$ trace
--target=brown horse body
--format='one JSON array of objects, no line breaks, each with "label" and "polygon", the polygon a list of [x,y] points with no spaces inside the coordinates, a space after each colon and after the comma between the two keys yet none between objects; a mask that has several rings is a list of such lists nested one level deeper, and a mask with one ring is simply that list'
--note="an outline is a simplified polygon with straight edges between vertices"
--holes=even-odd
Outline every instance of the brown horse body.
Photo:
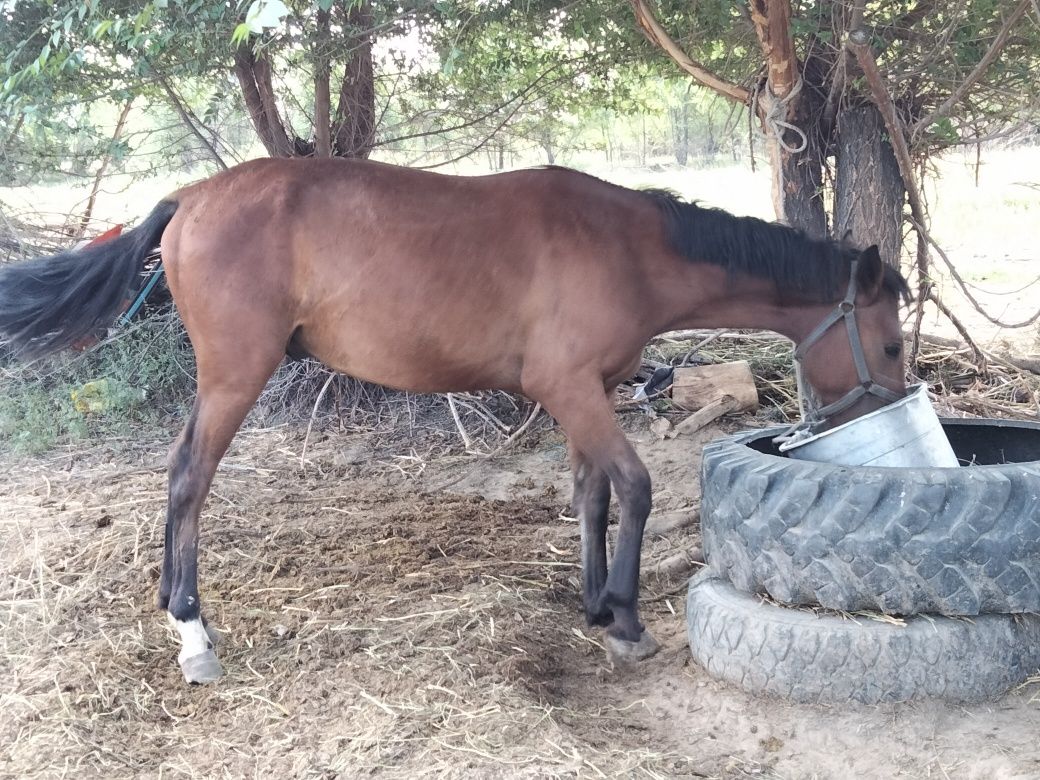
[{"label": "brown horse body", "polygon": [[[373,163],[335,160],[258,160],[176,192],[139,229],[138,246],[160,241],[172,295],[197,353],[198,399],[170,458],[170,499],[160,600],[182,635],[181,664],[189,681],[212,680],[221,672],[201,622],[197,584],[198,517],[218,462],[285,351],[304,351],[343,373],[400,389],[434,392],[497,388],[519,392],[542,403],[568,435],[575,478],[574,508],[581,518],[585,611],[590,624],[607,626],[607,644],[620,657],[642,658],[656,648],[638,617],[638,572],[643,526],[650,509],[650,477],[614,420],[613,390],[637,368],[644,344],[656,333],[679,327],[747,327],[772,329],[799,341],[827,314],[859,257],[858,321],[870,373],[882,386],[904,392],[901,360],[894,359],[892,344],[900,341],[897,298],[906,285],[883,268],[875,251],[861,254],[829,242],[814,242],[787,228],[680,203],[664,194],[628,190],[573,171],[542,169],[480,177],[453,177]],[[24,346],[57,329],[45,346],[52,350],[110,314],[100,307],[70,326],[39,314],[55,281],[30,293],[39,301],[12,314],[15,288],[32,286],[16,265],[0,276],[0,328]],[[845,336],[832,330],[821,337],[805,361],[806,377],[826,402],[858,383]],[[605,534],[612,485],[622,509],[614,562],[607,570]],[[138,247],[116,240],[102,256],[123,270]],[[867,395],[843,414],[850,418],[880,405]],[[54,267],[85,262],[68,254],[53,257]]]}]

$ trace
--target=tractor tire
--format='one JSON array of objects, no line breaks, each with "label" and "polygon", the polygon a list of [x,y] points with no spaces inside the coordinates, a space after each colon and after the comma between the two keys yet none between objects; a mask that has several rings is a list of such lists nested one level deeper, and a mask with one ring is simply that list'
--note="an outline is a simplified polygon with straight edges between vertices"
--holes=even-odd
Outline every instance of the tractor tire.
[{"label": "tractor tire", "polygon": [[767,694],[807,703],[846,704],[853,702],[869,705],[933,698],[962,703],[976,703],[996,698],[1034,674],[1040,666],[1040,615],[983,615],[972,619],[922,616],[907,619],[903,625],[861,617],[850,619],[768,604],[759,597],[739,592],[708,569],[691,580],[687,601],[688,636],[693,657],[712,676],[734,684],[753,694]]},{"label": "tractor tire", "polygon": [[767,594],[784,605],[814,605],[845,611],[874,610],[893,615],[935,614],[968,616],[989,613],[1040,612],[1040,430],[1040,424],[1000,420],[943,420],[943,426],[960,461],[973,465],[956,468],[911,468],[857,467],[782,458],[771,440],[784,429],[753,430],[707,444],[703,454],[701,523],[706,559],[713,569],[743,592]]}]

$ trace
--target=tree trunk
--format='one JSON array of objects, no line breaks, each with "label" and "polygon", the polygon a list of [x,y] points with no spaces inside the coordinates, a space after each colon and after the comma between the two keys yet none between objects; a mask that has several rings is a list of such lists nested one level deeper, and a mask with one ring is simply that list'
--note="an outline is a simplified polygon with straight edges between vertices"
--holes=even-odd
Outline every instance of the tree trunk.
[{"label": "tree trunk", "polygon": [[834,235],[840,239],[848,235],[852,243],[864,247],[876,243],[885,262],[898,267],[901,256],[903,209],[905,192],[896,158],[890,145],[884,138],[885,128],[877,108],[873,104],[844,110],[838,117],[835,180]]},{"label": "tree trunk", "polygon": [[376,121],[374,77],[371,30],[373,23],[370,3],[366,1],[349,11],[348,22],[353,31],[353,44],[349,51],[336,114],[335,149],[337,156],[352,158],[367,158],[374,147]]},{"label": "tree trunk", "polygon": [[239,82],[252,123],[259,137],[271,157],[293,157],[294,148],[281,118],[274,92],[270,64],[265,55],[257,56],[250,44],[247,42],[240,45],[235,51],[234,59],[236,76]]},{"label": "tree trunk", "polygon": [[[816,96],[804,83],[790,31],[792,13],[790,0],[751,0],[748,8],[766,63],[767,78],[758,98],[759,115],[769,140],[770,157],[773,174],[773,195],[774,209],[779,220],[819,238],[827,236],[827,221],[822,195],[822,154],[816,143],[815,123],[819,121],[820,112],[815,110]],[[803,135],[776,123],[782,122],[798,127],[809,141],[803,150],[794,151],[802,145]]]},{"label": "tree trunk", "polygon": [[317,14],[318,31],[314,56],[314,107],[314,135],[315,153],[317,157],[327,158],[332,157],[330,76],[329,43],[330,12],[319,8]]},{"label": "tree trunk", "polygon": [[[805,135],[807,142],[803,150],[794,152],[802,143],[803,137],[790,129],[781,129],[783,143],[767,129],[771,167],[773,172],[773,203],[777,219],[816,238],[828,236],[826,211],[823,196],[823,154],[819,146],[817,129],[813,124],[820,116],[810,95],[803,92],[793,104],[793,109],[784,121],[799,128]],[[763,119],[769,112],[772,98],[764,92],[759,102]]]},{"label": "tree trunk", "polygon": [[671,109],[671,113],[673,132],[673,147],[677,164],[681,166],[687,166],[689,154],[689,117],[688,102],[684,101],[682,105]]},{"label": "tree trunk", "polygon": [[540,134],[540,144],[545,152],[548,165],[554,165],[556,161],[555,151],[553,141],[553,137],[551,131],[547,130],[543,130]]}]

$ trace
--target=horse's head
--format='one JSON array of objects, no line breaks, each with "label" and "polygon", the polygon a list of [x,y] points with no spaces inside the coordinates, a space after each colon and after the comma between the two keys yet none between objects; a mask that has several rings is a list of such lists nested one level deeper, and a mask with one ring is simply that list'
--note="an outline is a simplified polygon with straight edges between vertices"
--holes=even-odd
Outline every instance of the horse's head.
[{"label": "horse's head", "polygon": [[[900,304],[907,295],[906,281],[893,269],[887,268],[880,258],[877,247],[871,246],[852,260],[850,279],[844,299],[824,314],[815,327],[810,323],[808,332],[798,343],[795,354],[802,371],[803,391],[809,396],[810,414],[827,429],[868,413],[904,396],[906,391],[903,343],[899,313]],[[818,317],[821,309],[814,307]]]}]

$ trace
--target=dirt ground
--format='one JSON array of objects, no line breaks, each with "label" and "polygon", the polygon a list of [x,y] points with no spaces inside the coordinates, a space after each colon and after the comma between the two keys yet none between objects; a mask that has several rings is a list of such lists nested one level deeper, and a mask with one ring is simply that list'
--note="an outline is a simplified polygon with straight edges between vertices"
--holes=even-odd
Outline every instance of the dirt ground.
[{"label": "dirt ground", "polygon": [[[659,655],[632,671],[609,668],[595,631],[585,628],[580,611],[577,528],[568,511],[569,481],[563,440],[550,430],[532,444],[489,459],[388,445],[375,435],[313,437],[301,467],[302,436],[286,428],[242,432],[219,472],[202,522],[201,589],[209,619],[225,633],[219,650],[227,675],[218,685],[188,688],[178,672],[174,637],[154,605],[162,540],[167,442],[108,442],[28,460],[3,457],[0,491],[0,775],[7,777],[321,778],[344,777],[523,777],[1034,778],[1040,776],[1040,684],[1029,685],[988,706],[964,708],[932,703],[872,708],[825,708],[754,698],[708,677],[689,657],[683,619],[685,581],[695,566],[688,557],[699,544],[696,520],[700,447],[720,429],[660,443],[634,415],[632,435],[655,477],[655,508],[644,553],[643,616],[664,647]],[[724,426],[757,424],[747,418]]]}]

